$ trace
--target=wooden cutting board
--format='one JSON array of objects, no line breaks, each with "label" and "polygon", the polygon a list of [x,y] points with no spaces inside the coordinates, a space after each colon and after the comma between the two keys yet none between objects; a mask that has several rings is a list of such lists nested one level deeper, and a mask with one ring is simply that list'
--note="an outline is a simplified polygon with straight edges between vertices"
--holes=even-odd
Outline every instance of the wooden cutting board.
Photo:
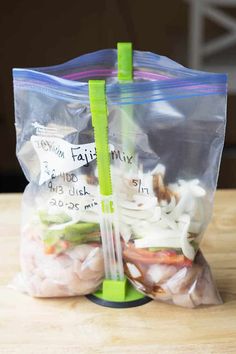
[{"label": "wooden cutting board", "polygon": [[232,190],[216,192],[215,206],[213,218],[202,243],[202,249],[211,266],[215,279],[224,301],[224,305],[194,309],[186,309],[153,301],[140,307],[127,309],[112,309],[98,306],[83,297],[79,297],[64,299],[35,299],[6,287],[19,270],[19,263],[18,259],[19,243],[20,205],[21,195],[14,194],[0,195],[0,354],[82,354],[87,353],[154,354],[188,354],[197,353],[201,354],[236,353],[236,191]]}]

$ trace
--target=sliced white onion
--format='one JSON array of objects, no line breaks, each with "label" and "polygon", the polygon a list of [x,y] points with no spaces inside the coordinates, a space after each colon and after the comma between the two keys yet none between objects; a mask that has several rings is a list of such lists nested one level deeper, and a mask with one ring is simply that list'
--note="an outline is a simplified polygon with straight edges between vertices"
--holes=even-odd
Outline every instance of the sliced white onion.
[{"label": "sliced white onion", "polygon": [[152,247],[163,248],[181,248],[181,243],[179,239],[177,238],[167,238],[169,239],[159,238],[159,239],[151,237],[145,237],[147,238],[139,239],[135,240],[135,247],[138,248],[148,248]]},{"label": "sliced white onion", "polygon": [[188,239],[188,231],[190,224],[190,219],[189,215],[185,214],[183,214],[179,219],[179,228],[181,232],[181,246],[183,253],[188,259],[193,260],[195,255],[195,251],[193,247],[190,243]]},{"label": "sliced white onion", "polygon": [[201,187],[197,185],[193,185],[192,187],[191,185],[191,190],[194,196],[197,197],[202,197],[206,195],[206,191]]},{"label": "sliced white onion", "polygon": [[154,196],[148,196],[140,194],[137,194],[133,197],[136,204],[143,204],[143,209],[148,209],[156,206],[157,204],[157,198]]},{"label": "sliced white onion", "polygon": [[191,221],[188,231],[188,232],[192,233],[197,234],[201,232],[202,224],[200,222],[196,221]]},{"label": "sliced white onion", "polygon": [[154,210],[153,214],[148,220],[148,222],[152,223],[156,222],[160,222],[159,221],[161,217],[161,208],[157,206],[157,207],[154,208]]},{"label": "sliced white onion", "polygon": [[162,206],[162,210],[166,213],[169,213],[175,208],[176,204],[176,200],[174,196],[171,196],[171,200],[170,203],[163,207]]},{"label": "sliced white onion", "polygon": [[148,237],[150,236],[156,238],[168,237],[172,237],[176,235],[176,237],[180,237],[180,233],[178,230],[176,231],[167,228],[163,228],[163,226],[159,224],[161,223],[159,222],[150,224],[148,220],[146,220],[133,225],[132,228],[134,234],[140,237]]},{"label": "sliced white onion", "polygon": [[137,219],[129,217],[125,215],[120,215],[120,218],[121,222],[131,226],[135,224],[137,224]]},{"label": "sliced white onion", "polygon": [[131,237],[131,229],[128,225],[124,223],[120,223],[119,226],[119,230],[122,237],[126,243],[128,243]]},{"label": "sliced white onion", "polygon": [[154,208],[157,204],[157,200],[156,197],[148,197],[140,195],[134,195],[133,197],[134,201],[130,201],[124,200],[120,201],[120,206],[125,209],[141,211],[139,210],[146,210]]},{"label": "sliced white onion", "polygon": [[161,218],[161,222],[165,223],[168,227],[174,230],[177,230],[177,224],[173,218],[170,214],[166,214],[163,212],[162,211]]},{"label": "sliced white onion", "polygon": [[158,223],[158,227],[164,229],[169,229],[169,226],[167,222],[162,218],[163,219],[160,219]]},{"label": "sliced white onion", "polygon": [[190,202],[191,204],[191,199],[192,199],[191,195],[187,193],[184,193],[186,194],[182,195],[178,203],[171,213],[169,215],[175,219],[176,220],[183,214],[187,205],[189,205]]},{"label": "sliced white onion", "polygon": [[129,263],[126,263],[127,266],[129,270],[130,274],[132,277],[132,278],[136,279],[134,278],[138,278],[142,275],[138,268],[133,264]]},{"label": "sliced white onion", "polygon": [[152,217],[153,213],[153,211],[152,209],[146,210],[137,210],[125,209],[121,209],[122,216],[123,215],[131,218],[138,219],[146,219]]}]

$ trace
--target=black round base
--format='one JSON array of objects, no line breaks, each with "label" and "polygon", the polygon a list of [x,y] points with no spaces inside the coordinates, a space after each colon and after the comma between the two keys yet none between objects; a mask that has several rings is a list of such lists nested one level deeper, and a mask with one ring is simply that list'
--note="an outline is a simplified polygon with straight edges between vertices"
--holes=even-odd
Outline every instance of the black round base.
[{"label": "black round base", "polygon": [[116,308],[128,308],[140,306],[152,301],[152,299],[146,296],[140,299],[131,301],[123,302],[117,302],[104,300],[93,295],[94,294],[90,294],[85,296],[91,301],[97,304],[105,307]]}]

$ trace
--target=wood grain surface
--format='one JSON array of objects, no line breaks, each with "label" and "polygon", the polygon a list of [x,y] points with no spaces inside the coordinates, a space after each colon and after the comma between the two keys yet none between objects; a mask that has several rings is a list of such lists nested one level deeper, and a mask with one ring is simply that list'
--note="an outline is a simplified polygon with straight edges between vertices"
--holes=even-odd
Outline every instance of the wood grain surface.
[{"label": "wood grain surface", "polygon": [[140,307],[128,309],[111,309],[98,306],[83,297],[79,297],[63,299],[35,299],[6,287],[19,270],[18,252],[19,248],[20,203],[21,195],[14,194],[0,195],[0,354],[82,354],[86,353],[154,354],[188,354],[197,353],[201,354],[236,353],[236,191],[229,190],[216,192],[214,213],[213,218],[202,243],[202,249],[211,266],[215,279],[224,301],[224,305],[194,309],[186,309],[156,302],[152,302]]}]

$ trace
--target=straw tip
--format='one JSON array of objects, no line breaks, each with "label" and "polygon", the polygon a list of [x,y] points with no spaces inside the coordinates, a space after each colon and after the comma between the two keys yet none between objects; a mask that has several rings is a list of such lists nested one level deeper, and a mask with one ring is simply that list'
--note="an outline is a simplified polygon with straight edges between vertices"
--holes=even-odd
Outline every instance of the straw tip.
[{"label": "straw tip", "polygon": [[132,50],[132,43],[130,42],[118,42],[117,45],[117,49],[119,50],[123,49],[128,50],[126,49]]}]

